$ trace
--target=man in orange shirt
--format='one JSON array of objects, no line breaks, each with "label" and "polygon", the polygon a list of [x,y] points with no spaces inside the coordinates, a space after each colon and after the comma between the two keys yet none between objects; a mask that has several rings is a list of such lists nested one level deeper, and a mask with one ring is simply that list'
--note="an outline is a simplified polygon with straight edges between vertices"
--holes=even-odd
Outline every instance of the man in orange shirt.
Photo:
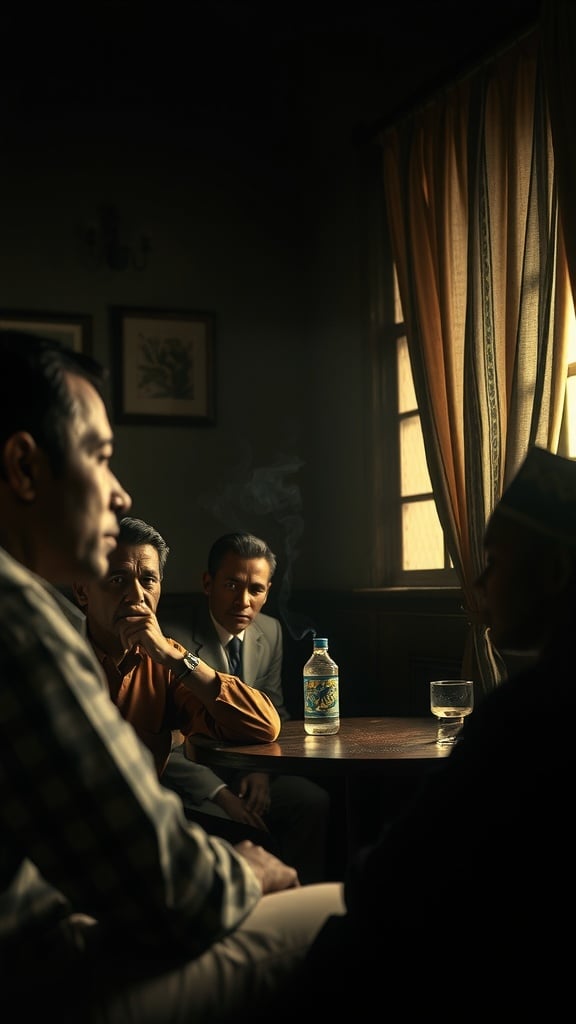
[{"label": "man in orange shirt", "polygon": [[[280,731],[280,717],[270,698],[265,694],[227,673],[216,671],[173,639],[164,636],[156,615],[169,547],[158,531],[140,519],[126,517],[121,520],[117,547],[110,557],[108,571],[104,579],[73,585],[75,600],[85,614],[88,637],[103,668],[113,701],[154,756],[157,771],[160,778],[171,750],[172,730],[180,730],[183,734],[198,733],[228,741],[255,743],[275,741]],[[269,846],[264,837],[268,830],[258,813],[247,811],[246,826],[259,831],[257,836],[244,829],[244,836]]]}]

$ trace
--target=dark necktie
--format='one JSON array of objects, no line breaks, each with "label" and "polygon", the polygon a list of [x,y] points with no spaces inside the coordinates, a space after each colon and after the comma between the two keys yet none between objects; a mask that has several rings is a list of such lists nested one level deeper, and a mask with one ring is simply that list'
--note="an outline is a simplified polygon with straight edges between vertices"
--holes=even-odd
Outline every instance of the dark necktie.
[{"label": "dark necktie", "polygon": [[235,635],[228,643],[227,648],[231,674],[241,677],[241,673],[242,669],[241,664],[241,640]]}]

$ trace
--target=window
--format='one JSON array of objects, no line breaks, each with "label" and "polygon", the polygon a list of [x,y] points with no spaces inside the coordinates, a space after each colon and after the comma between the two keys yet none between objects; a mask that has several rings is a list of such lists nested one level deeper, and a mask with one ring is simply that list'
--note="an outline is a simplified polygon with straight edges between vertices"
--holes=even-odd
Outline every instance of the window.
[{"label": "window", "polygon": [[[397,494],[395,500],[388,503],[388,513],[395,521],[391,526],[391,534],[396,540],[386,549],[390,563],[387,575],[392,586],[429,586],[458,587],[458,580],[446,547],[443,530],[438,517],[426,460],[421,422],[418,410],[396,276],[394,272],[394,326],[388,346],[394,357],[383,361],[384,372],[395,376],[395,387],[386,389],[393,411],[386,419],[388,430],[392,431],[393,444],[397,454]],[[568,361],[564,418],[559,451],[570,458],[576,458],[576,319],[573,314],[569,319]]]},{"label": "window", "polygon": [[458,586],[458,581],[445,542],[444,535],[437,512],[426,460],[422,428],[415,393],[396,275],[394,272],[394,355],[396,382],[396,409],[394,431],[398,455],[398,501],[396,511],[398,522],[395,532],[399,539],[391,574],[397,585]]},{"label": "window", "polygon": [[[498,484],[488,461],[494,446],[506,445],[505,430],[518,428],[520,445],[528,444],[530,430],[545,444],[552,426],[556,432],[558,407],[564,399],[564,415],[557,450],[576,459],[576,339],[567,358],[567,344],[575,315],[571,306],[571,326],[564,305],[569,288],[565,252],[561,239],[552,129],[548,115],[547,76],[540,73],[541,36],[536,32],[442,91],[397,123],[386,126],[380,133],[385,208],[373,210],[376,239],[369,254],[375,271],[371,285],[373,370],[380,383],[372,386],[376,446],[380,445],[379,471],[384,481],[374,481],[374,575],[382,586],[459,586],[437,515],[423,441],[433,416],[437,421],[433,437],[450,482],[464,476],[466,492],[452,492],[454,535],[462,525],[462,566],[467,587],[472,583],[481,551],[480,536],[467,537],[466,523],[479,532]],[[396,254],[406,311],[419,323],[423,349],[414,360],[420,397],[420,368],[429,375],[431,407],[418,410],[394,266]],[[434,389],[434,340],[443,329],[447,379]],[[477,645],[478,663],[488,689],[497,682],[497,673]],[[465,330],[478,347],[486,340],[486,352],[461,350]],[[473,450],[486,459],[485,465],[460,464]],[[513,354],[509,331],[516,331]]]},{"label": "window", "polygon": [[437,513],[427,466],[422,429],[415,394],[406,339],[405,335],[397,340],[396,354],[398,385],[398,435],[400,478],[401,560],[399,567],[401,572],[444,571],[450,569],[450,560],[445,547],[443,532]]}]

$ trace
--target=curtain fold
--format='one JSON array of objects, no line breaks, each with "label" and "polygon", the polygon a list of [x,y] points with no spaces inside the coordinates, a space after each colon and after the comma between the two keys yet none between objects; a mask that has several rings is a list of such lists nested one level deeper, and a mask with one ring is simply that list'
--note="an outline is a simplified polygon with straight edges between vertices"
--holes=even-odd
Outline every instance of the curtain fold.
[{"label": "curtain fold", "polygon": [[511,48],[441,94],[423,109],[381,133],[384,191],[417,400],[421,417],[427,461],[441,522],[463,593],[470,625],[463,669],[485,693],[498,683],[506,670],[478,617],[473,583],[483,566],[482,540],[486,521],[502,491],[533,442],[557,451],[563,405],[567,357],[555,311],[569,288],[563,247],[558,242],[558,212],[551,133],[541,65],[539,31],[535,30]]}]

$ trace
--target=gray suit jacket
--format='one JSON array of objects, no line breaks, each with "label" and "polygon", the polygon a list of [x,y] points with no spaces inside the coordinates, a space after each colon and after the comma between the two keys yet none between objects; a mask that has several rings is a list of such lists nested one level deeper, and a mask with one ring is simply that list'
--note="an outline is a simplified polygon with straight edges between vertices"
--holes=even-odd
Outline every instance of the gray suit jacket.
[{"label": "gray suit jacket", "polygon": [[[284,701],[282,685],[282,670],[283,646],[281,625],[277,619],[260,612],[247,629],[242,646],[242,677],[244,682],[267,694],[274,704],[283,720],[289,717]],[[215,670],[230,672],[226,652],[221,644],[209,614],[207,602],[192,623],[189,637],[190,649]]]},{"label": "gray suit jacket", "polygon": [[[259,613],[245,633],[242,649],[243,681],[268,694],[283,721],[290,717],[285,705],[281,680],[283,652],[283,644],[281,624],[276,618]],[[209,614],[207,600],[198,611],[188,628],[163,623],[164,631],[216,670],[230,672],[226,651],[222,646]],[[189,804],[193,803],[201,809],[201,805],[224,779],[205,766],[195,765],[191,762],[183,763],[182,754],[178,752],[170,756],[166,772],[180,783],[184,782],[181,774],[185,771],[185,785]],[[165,780],[170,785],[170,777]]]}]

